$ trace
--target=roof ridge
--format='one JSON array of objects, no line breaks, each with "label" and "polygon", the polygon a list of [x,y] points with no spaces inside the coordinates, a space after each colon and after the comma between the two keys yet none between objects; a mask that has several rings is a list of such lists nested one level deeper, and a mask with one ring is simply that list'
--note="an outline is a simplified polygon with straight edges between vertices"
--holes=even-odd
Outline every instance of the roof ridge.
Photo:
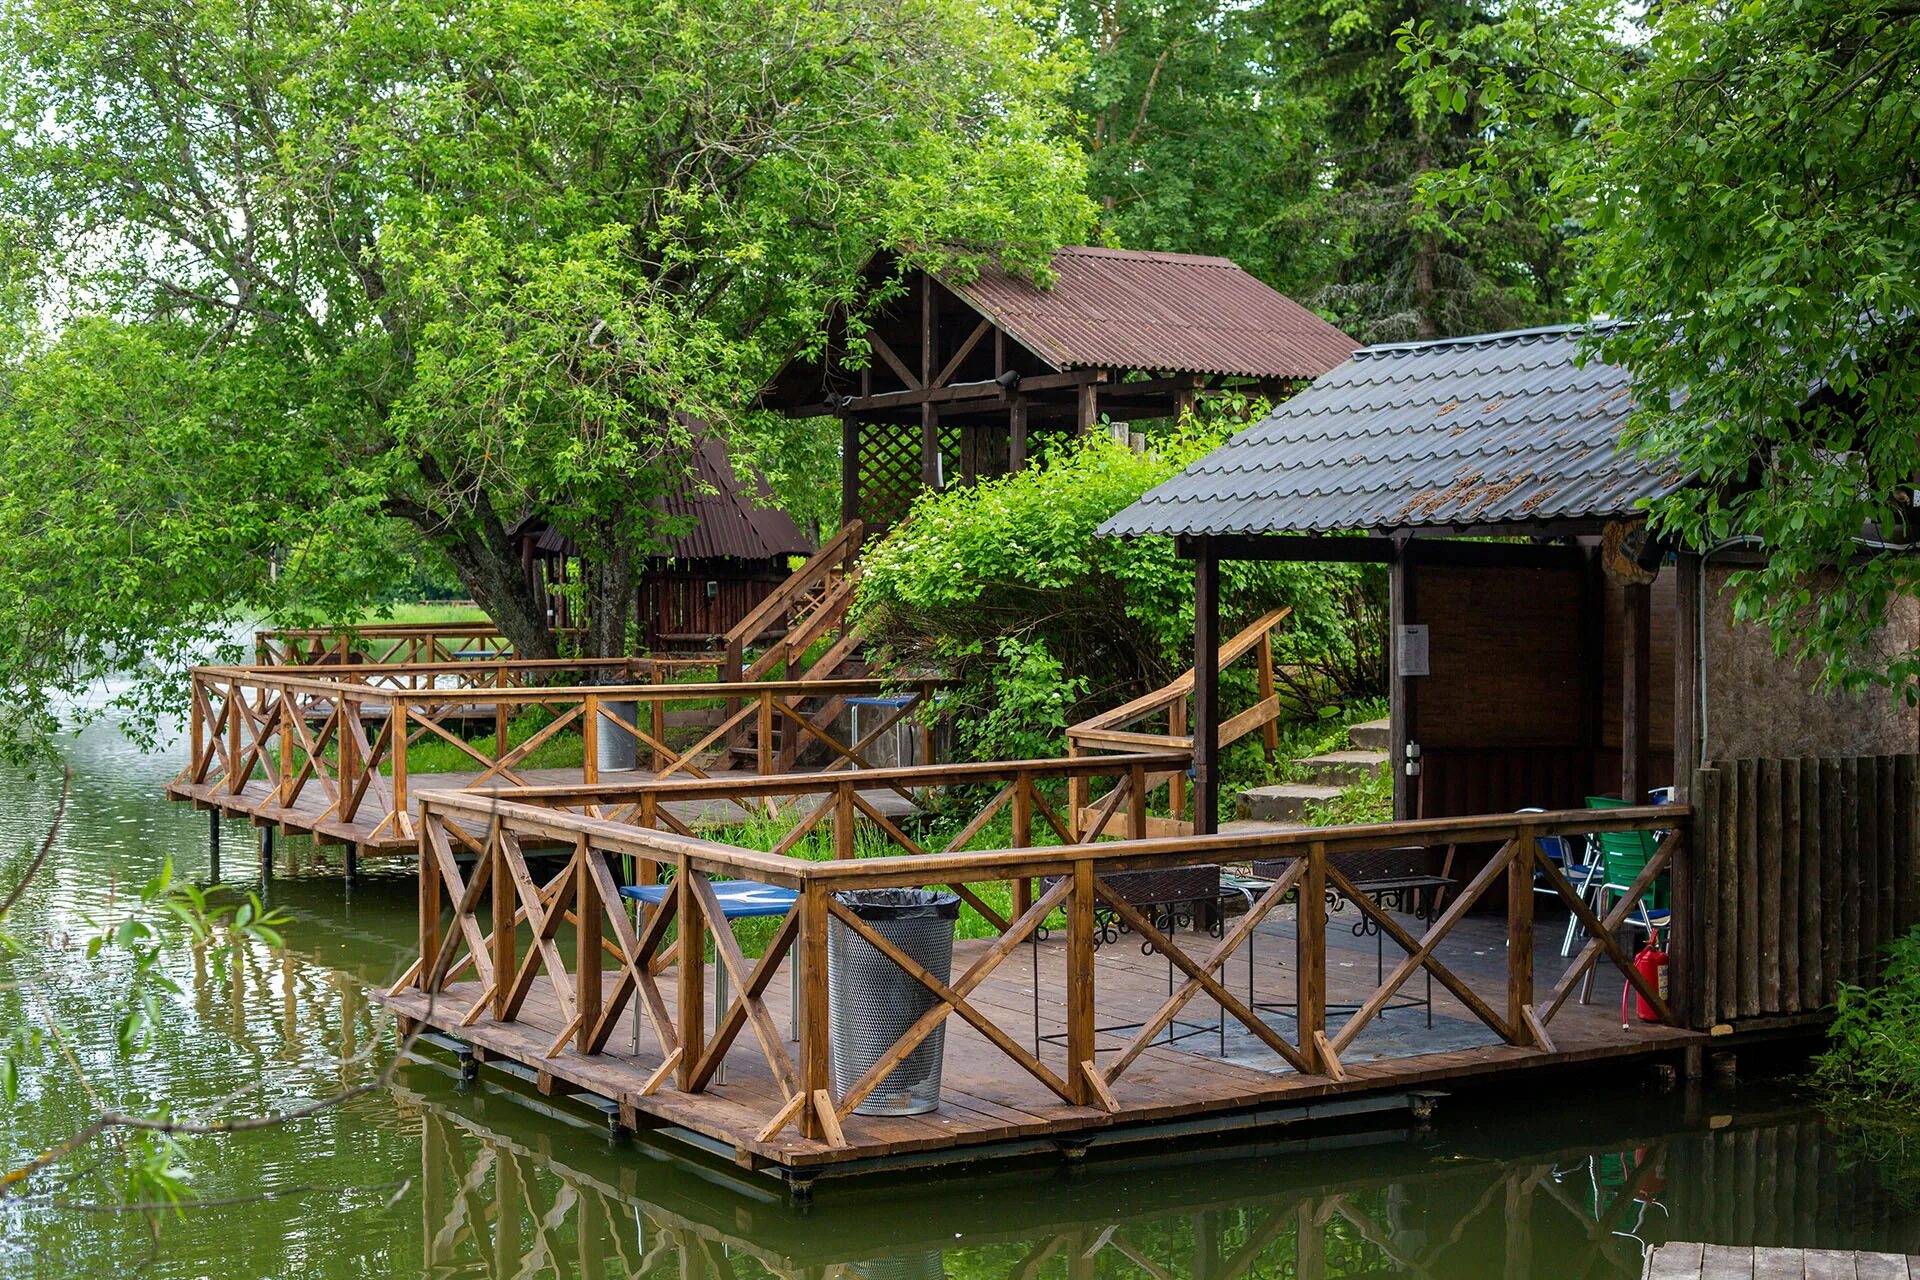
[{"label": "roof ridge", "polygon": [[1623,326],[1625,322],[1614,320],[1594,320],[1497,332],[1418,340],[1406,342],[1373,344],[1354,352],[1356,359],[1371,355],[1408,352],[1450,347],[1490,346],[1545,337],[1604,331]]},{"label": "roof ridge", "polygon": [[1163,260],[1230,268],[1240,272],[1245,270],[1231,259],[1223,256],[1185,253],[1173,251],[1119,248],[1104,246],[1079,245],[1075,246],[1061,246],[1055,250],[1056,255],[1107,257],[1137,260]]}]

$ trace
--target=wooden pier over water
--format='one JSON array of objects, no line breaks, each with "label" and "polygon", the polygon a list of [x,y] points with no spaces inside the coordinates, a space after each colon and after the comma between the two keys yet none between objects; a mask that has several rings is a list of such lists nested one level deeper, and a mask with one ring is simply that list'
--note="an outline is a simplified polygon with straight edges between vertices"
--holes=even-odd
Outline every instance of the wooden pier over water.
[{"label": "wooden pier over water", "polygon": [[[1014,848],[926,853],[901,832],[899,855],[851,858],[855,781],[799,777],[757,779],[742,790],[813,794],[795,807],[832,831],[840,859],[821,862],[690,838],[658,816],[669,784],[417,796],[423,858],[420,961],[386,999],[405,1020],[452,1038],[483,1060],[517,1064],[549,1092],[585,1092],[617,1105],[621,1119],[798,1182],[906,1159],[969,1160],[1032,1144],[1107,1142],[1161,1125],[1242,1127],[1298,1109],[1559,1065],[1680,1056],[1708,1038],[1685,1027],[1613,938],[1643,892],[1683,850],[1687,810],[1679,807],[1552,813],[1283,832],[1095,842],[1096,836],[1036,847],[1050,814],[1038,782],[1075,773],[1123,772],[1108,811],[1145,789],[1158,761],[1113,758],[873,771],[857,785],[928,785],[966,769],[973,796],[998,788],[984,808],[1017,812]],[[931,1010],[858,1080],[834,1079],[828,1063],[828,929],[858,932],[935,998]],[[1603,830],[1664,832],[1640,882],[1600,921],[1550,866],[1544,874],[1593,935],[1569,963],[1532,923],[1540,837]],[[834,896],[845,889],[949,885],[973,907],[987,934],[957,945],[952,978],[941,980],[881,939]],[[1385,904],[1349,880],[1347,855],[1406,844],[1493,846],[1485,865],[1435,912],[1413,899]],[[1158,869],[1273,861],[1285,869],[1246,894],[1213,936],[1129,901],[1126,875]],[[946,1080],[938,1112],[905,1118],[862,1115],[857,1108],[934,1028],[946,1026]],[[798,897],[758,959],[743,955],[710,887],[730,877],[789,887]],[[621,906],[613,867],[630,862],[643,882],[668,869],[675,891],[635,926]],[[1632,982],[1658,1021],[1621,1020],[1621,982]],[[1498,885],[1508,894],[1504,918],[1469,914]],[[543,847],[563,855],[537,881],[527,852]],[[707,968],[726,971],[729,1003],[708,1009],[718,989]],[[1610,975],[1584,1004],[1581,990],[1596,967]]]},{"label": "wooden pier over water", "polygon": [[1905,1280],[1920,1276],[1920,1256],[1849,1251],[1715,1245],[1692,1242],[1670,1242],[1651,1251],[1643,1274],[1646,1280]]}]

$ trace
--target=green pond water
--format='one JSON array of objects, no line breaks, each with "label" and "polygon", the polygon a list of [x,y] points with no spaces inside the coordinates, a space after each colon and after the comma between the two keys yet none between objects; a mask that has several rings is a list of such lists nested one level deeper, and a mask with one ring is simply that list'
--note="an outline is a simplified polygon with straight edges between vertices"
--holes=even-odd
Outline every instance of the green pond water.
[{"label": "green pond water", "polygon": [[[1274,1131],[1236,1143],[1218,1139],[1069,1168],[1054,1162],[985,1175],[933,1174],[820,1188],[810,1210],[793,1209],[773,1187],[724,1168],[692,1169],[642,1141],[615,1145],[602,1126],[486,1081],[463,1087],[440,1065],[405,1068],[395,1085],[279,1128],[191,1142],[184,1156],[199,1202],[161,1219],[102,1207],[117,1196],[111,1145],[96,1143],[0,1206],[0,1276],[278,1277],[567,1275],[956,1277],[1637,1276],[1643,1245],[1670,1239],[1920,1251],[1920,1213],[1885,1188],[1886,1172],[1856,1158],[1779,1082],[1657,1094],[1640,1077],[1564,1079],[1443,1100],[1430,1126],[1390,1117],[1346,1133]],[[128,974],[112,952],[89,959],[84,942],[171,855],[182,876],[209,883],[208,817],[161,798],[179,754],[142,755],[108,726],[94,726],[67,744],[75,775],[72,809],[49,866],[27,893],[12,925],[30,950],[0,963],[0,1036],[55,1018],[72,1061],[51,1045],[0,1116],[0,1162],[11,1168],[83,1125],[100,1106],[208,1119],[286,1109],[370,1078],[394,1039],[368,992],[393,980],[409,960],[415,884],[405,867],[373,865],[353,887],[342,882],[337,853],[286,840],[265,891],[292,918],[284,953],[255,945],[230,964],[176,945],[162,962],[180,993],[165,997],[151,1042],[128,1054],[113,1046],[113,1017]],[[0,774],[0,846],[12,861],[52,816],[57,780]],[[225,825],[223,878],[244,887],[260,886],[254,831]]]}]

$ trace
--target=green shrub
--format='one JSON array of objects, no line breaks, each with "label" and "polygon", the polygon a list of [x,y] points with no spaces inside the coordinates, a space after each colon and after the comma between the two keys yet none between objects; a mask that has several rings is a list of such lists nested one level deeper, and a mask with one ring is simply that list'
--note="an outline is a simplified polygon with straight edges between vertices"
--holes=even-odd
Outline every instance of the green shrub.
[{"label": "green shrub", "polygon": [[1823,1113],[1839,1134],[1844,1150],[1875,1165],[1882,1182],[1907,1201],[1920,1200],[1920,927],[1887,946],[1881,983],[1872,989],[1843,984],[1839,992],[1836,1015],[1828,1033],[1828,1047],[1814,1060],[1813,1085],[1821,1092]]},{"label": "green shrub", "polygon": [[[1096,538],[1098,525],[1220,443],[1227,431],[1188,423],[1155,435],[1147,452],[1137,454],[1101,434],[1055,448],[1045,467],[920,497],[905,521],[866,554],[855,616],[881,644],[882,669],[944,671],[960,680],[953,704],[960,753],[977,759],[1059,755],[1067,725],[1166,683],[1190,664],[1194,630],[1192,566],[1176,557],[1172,538]],[[1288,646],[1318,653],[1357,643],[1347,602],[1372,571],[1354,566],[1233,561],[1222,568],[1222,625],[1229,633],[1279,604],[1293,607]],[[1229,704],[1245,706],[1252,690],[1244,668],[1230,674]]]}]

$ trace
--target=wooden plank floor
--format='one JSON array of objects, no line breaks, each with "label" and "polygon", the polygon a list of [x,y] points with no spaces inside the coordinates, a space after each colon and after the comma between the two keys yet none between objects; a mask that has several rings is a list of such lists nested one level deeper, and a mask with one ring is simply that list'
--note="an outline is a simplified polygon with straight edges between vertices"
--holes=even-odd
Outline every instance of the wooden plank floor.
[{"label": "wooden plank floor", "polygon": [[1920,1256],[1829,1250],[1812,1250],[1703,1244],[1698,1242],[1671,1242],[1651,1250],[1643,1274],[1646,1280],[1887,1280],[1920,1279]]},{"label": "wooden plank floor", "polygon": [[[311,833],[325,840],[359,845],[366,853],[413,856],[414,840],[379,828],[387,815],[385,794],[364,796],[356,819],[345,823],[332,814],[332,800],[316,781],[309,781],[293,807],[277,805],[272,782],[252,778],[238,794],[228,793],[221,782],[198,784],[177,781],[167,785],[168,798],[254,820],[257,825],[275,824],[297,833]],[[720,826],[745,821],[748,811],[736,802],[717,800],[667,802],[663,807],[689,826]],[[465,790],[482,776],[478,771],[411,775],[408,786],[413,794],[431,790]],[[582,769],[574,768],[518,768],[514,775],[530,786],[577,786],[583,783]],[[914,806],[889,788],[860,792],[862,798],[895,822],[916,812]],[[600,770],[600,782],[642,781],[654,776],[650,770],[616,771]],[[750,779],[757,775],[742,770],[713,770],[708,777]],[[808,801],[804,798],[776,802],[784,807]],[[496,778],[491,785],[508,786],[506,781]]]},{"label": "wooden plank floor", "polygon": [[[457,1036],[489,1056],[505,1057],[548,1074],[552,1080],[619,1101],[632,1124],[676,1124],[729,1145],[743,1161],[813,1169],[844,1161],[1087,1131],[1350,1095],[1433,1087],[1463,1079],[1610,1058],[1670,1053],[1704,1036],[1638,1022],[1621,1029],[1618,980],[1601,982],[1591,1005],[1570,1001],[1550,1025],[1556,1053],[1504,1045],[1443,989],[1436,988],[1431,1031],[1424,1010],[1398,1007],[1362,1031],[1344,1055],[1346,1081],[1296,1074],[1249,1034],[1228,1029],[1223,1052],[1216,1004],[1198,997],[1182,1011],[1178,1044],[1156,1043],[1113,1086],[1119,1114],[1065,1104],[957,1017],[947,1019],[944,1087],[939,1111],[918,1117],[851,1117],[844,1127],[849,1146],[840,1149],[802,1138],[792,1126],[765,1143],[756,1138],[782,1097],[749,1031],[728,1052],[726,1080],[697,1095],[680,1094],[670,1085],[645,1098],[639,1092],[662,1058],[649,1030],[641,1029],[636,1052],[630,1013],[603,1054],[585,1058],[569,1048],[545,1058],[563,1023],[550,983],[540,980],[516,1023],[458,1025],[481,991],[473,981],[459,983],[434,1002],[416,990],[389,999],[396,1012]],[[975,1006],[1057,1072],[1065,1075],[1064,942],[1058,937],[1017,950],[973,995]],[[1137,938],[1124,934],[1097,952],[1098,1051],[1110,1059],[1168,994],[1167,961],[1159,955],[1143,955]],[[1440,958],[1487,998],[1502,992],[1505,919],[1469,918],[1441,945]],[[1329,1002],[1359,1003],[1374,988],[1374,940],[1353,937],[1335,916],[1329,932]],[[1271,920],[1260,929],[1253,983],[1257,1000],[1272,1006],[1293,996],[1291,922]],[[1543,927],[1537,968],[1544,988],[1562,971],[1557,932]],[[788,1031],[788,981],[777,976],[766,994],[777,1028]],[[956,974],[989,945],[971,939],[956,945]],[[1244,954],[1233,957],[1227,974],[1238,992],[1247,981]],[[1295,1030],[1282,1009],[1266,1015],[1289,1041]],[[1178,936],[1200,953],[1210,941],[1182,930]],[[669,1008],[675,1007],[670,972],[663,984]],[[1417,978],[1405,990],[1424,993]]]}]

